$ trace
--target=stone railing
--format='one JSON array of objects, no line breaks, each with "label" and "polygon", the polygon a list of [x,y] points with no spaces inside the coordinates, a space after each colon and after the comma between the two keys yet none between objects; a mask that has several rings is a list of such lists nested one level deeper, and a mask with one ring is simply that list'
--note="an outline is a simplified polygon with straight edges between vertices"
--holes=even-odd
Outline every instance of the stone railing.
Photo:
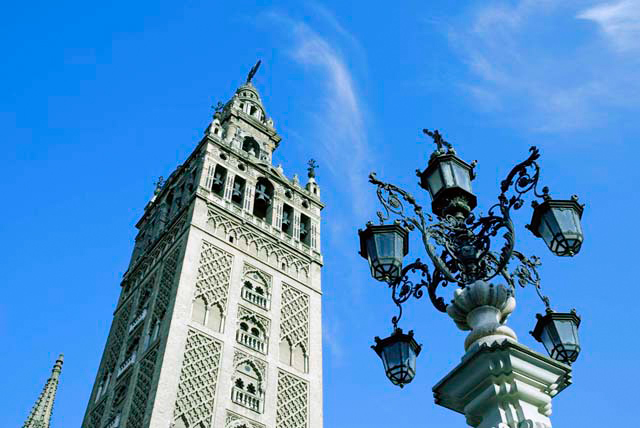
[{"label": "stone railing", "polygon": [[129,333],[130,333],[146,318],[147,312],[147,308],[145,307],[142,312],[137,315],[132,321],[129,326]]},{"label": "stone railing", "polygon": [[246,287],[243,287],[241,293],[242,298],[258,306],[267,309],[268,301],[266,297],[257,293],[254,291]]},{"label": "stone railing", "polygon": [[242,406],[259,413],[261,412],[261,399],[256,395],[243,390],[239,388],[234,386],[232,390],[232,401]]},{"label": "stone railing", "polygon": [[127,369],[128,368],[135,363],[136,359],[136,352],[133,352],[118,368],[116,376],[116,378],[122,375]]},{"label": "stone railing", "polygon": [[250,348],[265,354],[265,342],[260,338],[256,336],[238,329],[237,333],[236,338],[238,342]]}]

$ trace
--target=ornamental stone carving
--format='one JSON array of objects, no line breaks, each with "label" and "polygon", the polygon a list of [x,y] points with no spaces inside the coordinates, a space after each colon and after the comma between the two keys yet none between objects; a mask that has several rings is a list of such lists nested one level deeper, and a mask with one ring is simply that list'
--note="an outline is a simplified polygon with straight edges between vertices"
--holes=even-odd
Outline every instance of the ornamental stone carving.
[{"label": "ornamental stone carving", "polygon": [[478,280],[463,288],[456,289],[451,304],[447,306],[447,312],[461,330],[472,330],[465,340],[465,350],[468,350],[475,342],[489,343],[494,340],[504,338],[505,336],[517,341],[517,336],[512,329],[504,325],[507,318],[515,308],[515,301],[512,290],[502,285],[494,285],[482,280]]},{"label": "ornamental stone carving", "polygon": [[213,407],[216,390],[222,344],[205,334],[190,329],[188,333],[183,362],[181,371],[173,417],[174,421],[181,418],[186,421],[189,427],[195,427],[201,423],[209,427],[213,411]]},{"label": "ornamental stone carving", "polygon": [[196,289],[194,298],[203,297],[206,301],[208,306],[218,305],[223,315],[226,314],[228,293],[233,257],[232,255],[214,246],[207,241],[203,241],[197,278],[195,287]]}]

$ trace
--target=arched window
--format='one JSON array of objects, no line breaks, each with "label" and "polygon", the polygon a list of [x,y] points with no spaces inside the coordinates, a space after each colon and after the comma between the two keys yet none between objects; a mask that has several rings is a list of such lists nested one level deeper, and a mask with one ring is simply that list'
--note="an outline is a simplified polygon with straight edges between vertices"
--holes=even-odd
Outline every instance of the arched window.
[{"label": "arched window", "polygon": [[212,180],[211,190],[219,196],[223,196],[224,192],[225,184],[226,182],[227,172],[226,168],[225,168],[220,165],[216,165],[214,173],[214,176]]},{"label": "arched window", "polygon": [[293,234],[293,218],[294,216],[292,207],[286,204],[283,204],[282,220],[281,229],[285,233],[290,236]]},{"label": "arched window", "polygon": [[280,362],[284,364],[291,365],[291,353],[292,355],[291,345],[287,339],[284,340],[279,343],[279,358]]},{"label": "arched window", "polygon": [[234,374],[234,379],[232,389],[232,400],[233,402],[258,413],[262,413],[263,409],[263,401],[264,389],[262,383],[262,378],[260,374],[256,369],[252,362],[248,361],[242,361],[236,367]]},{"label": "arched window", "polygon": [[213,330],[220,332],[222,327],[222,323],[223,319],[222,310],[219,305],[215,304],[208,308],[207,321],[206,326]]},{"label": "arched window", "polygon": [[307,372],[307,359],[306,352],[302,345],[300,344],[293,349],[291,366],[303,372]]},{"label": "arched window", "polygon": [[260,158],[260,146],[254,138],[250,137],[245,137],[243,141],[242,148],[242,150],[248,153],[253,155],[257,158]]},{"label": "arched window", "polygon": [[234,181],[232,195],[231,200],[236,204],[242,207],[243,202],[244,200],[245,180],[239,176],[235,176]]},{"label": "arched window", "polygon": [[300,220],[300,230],[299,228],[300,241],[304,244],[308,246],[310,245],[310,235],[311,237],[310,231],[311,223],[309,217],[301,213]]},{"label": "arched window", "polygon": [[256,272],[248,272],[245,277],[251,279],[245,279],[241,292],[241,297],[245,300],[264,309],[268,309],[269,305],[269,284]]},{"label": "arched window", "polygon": [[255,190],[253,212],[254,216],[264,220],[271,225],[272,219],[272,205],[274,188],[270,181],[263,177],[260,177],[257,182]]},{"label": "arched window", "polygon": [[221,307],[217,304],[209,306],[206,301],[202,296],[200,296],[194,300],[192,310],[192,320],[215,331],[220,332],[223,324],[223,315]]},{"label": "arched window", "polygon": [[238,329],[236,333],[236,338],[237,342],[254,350],[266,354],[267,350],[267,336],[266,331],[260,320],[254,316],[244,316],[238,325]]},{"label": "arched window", "polygon": [[206,302],[203,297],[199,297],[194,300],[192,311],[192,320],[200,324],[204,325],[206,320]]}]

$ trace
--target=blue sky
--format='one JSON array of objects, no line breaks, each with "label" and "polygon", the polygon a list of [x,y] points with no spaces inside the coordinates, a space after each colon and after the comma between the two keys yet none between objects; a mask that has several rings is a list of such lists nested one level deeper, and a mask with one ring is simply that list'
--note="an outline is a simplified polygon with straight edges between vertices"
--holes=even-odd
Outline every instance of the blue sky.
[{"label": "blue sky", "polygon": [[[192,151],[207,125],[216,101],[229,99],[258,57],[264,62],[254,81],[283,140],[274,157],[288,175],[303,174],[309,157],[319,160],[318,178],[326,206],[323,222],[324,286],[324,398],[326,427],[463,426],[464,417],[433,404],[431,388],[462,357],[464,334],[425,300],[408,303],[401,327],[414,329],[422,347],[416,380],[402,391],[388,382],[377,357],[369,348],[374,335],[388,335],[394,309],[387,289],[370,279],[366,264],[357,254],[357,229],[376,214],[375,192],[365,179],[370,170],[412,192],[428,207],[428,195],[418,188],[414,170],[425,166],[432,146],[419,132],[424,127],[440,129],[465,160],[479,160],[474,188],[484,211],[496,200],[499,184],[513,165],[526,157],[530,144],[541,148],[542,181],[558,199],[576,193],[587,206],[582,220],[586,236],[582,252],[573,259],[555,257],[523,228],[530,216],[528,204],[517,214],[519,250],[542,257],[543,286],[557,310],[575,307],[582,316],[583,353],[574,367],[574,384],[554,399],[553,423],[559,426],[626,426],[635,415],[640,347],[635,337],[637,231],[632,214],[638,209],[638,110],[640,106],[640,2],[636,0],[586,1],[486,1],[482,2],[408,1],[394,3],[336,2],[35,2],[6,5],[0,29],[0,120],[3,193],[0,254],[5,294],[0,304],[1,365],[6,370],[0,381],[2,426],[20,426],[43,385],[58,352],[66,356],[52,427],[80,426],[136,231],[134,227],[159,175],[167,176]],[[509,322],[525,345],[544,351],[528,334],[542,306],[532,289],[517,290],[518,307]],[[410,256],[427,258],[415,238]]]}]

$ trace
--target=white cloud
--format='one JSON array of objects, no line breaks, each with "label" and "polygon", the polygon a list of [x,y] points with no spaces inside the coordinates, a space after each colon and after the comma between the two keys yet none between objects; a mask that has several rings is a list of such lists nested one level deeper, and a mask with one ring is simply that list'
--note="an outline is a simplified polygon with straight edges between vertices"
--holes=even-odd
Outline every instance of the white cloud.
[{"label": "white cloud", "polygon": [[[326,166],[336,181],[345,183],[354,213],[362,213],[370,203],[370,197],[363,197],[361,190],[366,184],[370,162],[370,156],[362,104],[358,96],[354,79],[343,57],[327,38],[322,36],[307,24],[278,13],[271,13],[269,18],[282,24],[280,28],[287,28],[293,41],[290,51],[291,56],[296,62],[310,70],[315,80],[319,76],[324,88],[316,105],[317,109],[311,112],[315,122],[314,129],[307,135],[307,140],[315,141],[324,148],[323,161],[322,166]],[[346,39],[349,43],[359,49],[356,41],[327,10],[315,8],[336,34]]]},{"label": "white cloud", "polygon": [[[511,122],[515,125],[545,131],[558,131],[592,127],[607,121],[610,110],[620,107],[637,107],[640,102],[636,96],[640,90],[640,83],[634,78],[638,63],[635,55],[629,55],[629,51],[640,45],[638,30],[640,5],[638,1],[624,0],[614,4],[599,4],[579,13],[573,1],[564,2],[521,0],[514,3],[499,1],[485,2],[450,29],[448,35],[451,44],[458,52],[470,71],[470,76],[459,83],[461,89],[475,101],[481,109],[502,114],[501,120]],[[614,45],[615,51],[602,43],[599,34],[581,24],[585,18],[596,22]]]},{"label": "white cloud", "polygon": [[613,44],[615,48],[622,52],[627,51],[636,50],[640,48],[640,1],[636,0],[624,0],[613,3],[609,3],[593,6],[578,14],[577,18],[593,21],[597,23],[608,39]]}]

